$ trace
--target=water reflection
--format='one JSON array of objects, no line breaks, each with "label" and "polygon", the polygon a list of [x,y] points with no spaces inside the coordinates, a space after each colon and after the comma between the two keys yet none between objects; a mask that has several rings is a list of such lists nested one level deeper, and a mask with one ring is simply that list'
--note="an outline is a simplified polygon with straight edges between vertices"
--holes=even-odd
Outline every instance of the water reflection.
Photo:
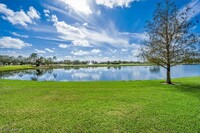
[{"label": "water reflection", "polygon": [[[0,78],[3,79],[16,79],[23,80],[44,81],[86,81],[107,80],[138,80],[159,79],[163,79],[165,78],[166,70],[158,66],[123,66],[121,67],[100,67],[80,68],[81,67],[72,68],[68,67],[60,69],[42,69],[32,70],[18,71],[6,72],[0,73]],[[200,76],[200,65],[180,65],[182,66],[177,66],[172,68],[172,77],[175,78],[181,77],[196,76]]]},{"label": "water reflection", "polygon": [[159,73],[160,71],[160,67],[158,66],[150,66],[149,69],[150,72],[153,73]]}]

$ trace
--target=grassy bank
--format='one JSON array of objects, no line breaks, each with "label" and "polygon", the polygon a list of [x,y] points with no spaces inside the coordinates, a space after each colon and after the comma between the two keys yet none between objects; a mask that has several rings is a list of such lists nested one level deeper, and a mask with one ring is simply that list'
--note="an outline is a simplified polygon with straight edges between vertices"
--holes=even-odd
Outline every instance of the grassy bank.
[{"label": "grassy bank", "polygon": [[14,65],[12,66],[0,66],[0,72],[4,71],[8,71],[19,70],[29,69],[33,69],[34,67],[33,66],[23,65]]},{"label": "grassy bank", "polygon": [[20,66],[22,65],[5,66],[0,66],[0,72],[3,71],[11,71],[16,70],[31,69],[39,69],[39,68],[43,69],[47,69],[62,68],[68,67],[73,68],[78,68],[83,67],[81,68],[96,67],[115,67],[130,66],[151,66],[156,64],[144,63],[135,63],[133,64],[95,64],[89,65],[85,64],[75,65],[59,64],[49,65],[43,65],[38,67],[25,65]]},{"label": "grassy bank", "polygon": [[177,85],[168,85],[160,84],[161,81],[157,80],[153,81],[141,81],[119,82],[69,82],[65,83],[55,82],[44,82],[22,81],[0,80],[0,132],[59,132],[163,132],[200,132],[200,77],[196,77],[192,78],[188,78],[176,79]]}]

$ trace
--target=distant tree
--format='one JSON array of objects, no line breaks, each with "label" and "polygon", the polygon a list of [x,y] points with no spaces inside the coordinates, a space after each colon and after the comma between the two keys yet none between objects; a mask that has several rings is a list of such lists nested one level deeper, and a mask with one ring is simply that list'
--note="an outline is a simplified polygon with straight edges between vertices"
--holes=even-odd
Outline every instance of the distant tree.
[{"label": "distant tree", "polygon": [[112,62],[108,61],[107,60],[107,64],[110,64]]},{"label": "distant tree", "polygon": [[53,61],[56,61],[57,59],[57,57],[55,56],[53,56]]},{"label": "distant tree", "polygon": [[77,60],[74,60],[73,63],[74,65],[81,64],[81,61]]},{"label": "distant tree", "polygon": [[172,84],[171,79],[170,72],[171,74],[171,67],[175,66],[179,64],[183,63],[189,59],[199,57],[199,49],[198,38],[195,34],[190,32],[190,31],[194,25],[194,24],[191,20],[191,12],[192,12],[189,7],[188,7],[183,10],[178,10],[176,6],[172,0],[165,0],[165,2],[159,3],[153,15],[153,19],[152,21],[148,21],[147,24],[146,31],[149,37],[149,40],[145,41],[144,46],[142,50],[141,56],[143,57],[150,62],[158,65],[164,67],[167,71],[167,76],[166,83],[168,84]]},{"label": "distant tree", "polygon": [[21,64],[19,65],[23,65],[24,64],[24,60],[23,56],[19,55],[17,58],[19,63]]},{"label": "distant tree", "polygon": [[36,53],[32,53],[29,57],[32,63],[35,64],[38,57],[38,54]]},{"label": "distant tree", "polygon": [[50,58],[47,58],[45,62],[47,63],[45,64],[52,64],[53,62],[53,58],[49,57]]},{"label": "distant tree", "polygon": [[36,66],[40,66],[43,62],[44,63],[45,58],[41,56],[40,58],[36,59]]}]

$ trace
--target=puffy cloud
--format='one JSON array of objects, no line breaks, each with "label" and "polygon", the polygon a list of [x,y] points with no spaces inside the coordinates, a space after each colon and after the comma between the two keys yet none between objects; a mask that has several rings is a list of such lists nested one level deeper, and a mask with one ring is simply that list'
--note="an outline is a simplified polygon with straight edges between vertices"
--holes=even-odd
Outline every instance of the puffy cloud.
[{"label": "puffy cloud", "polygon": [[51,11],[44,9],[43,11],[46,17],[50,17],[50,14],[49,16],[50,12]]},{"label": "puffy cloud", "polygon": [[116,49],[112,49],[110,50],[112,53],[116,53],[118,51]]},{"label": "puffy cloud", "polygon": [[47,51],[36,49],[35,48],[36,53],[45,54],[46,52]]},{"label": "puffy cloud", "polygon": [[43,50],[50,52],[50,53],[54,53],[54,50],[48,49],[50,48],[46,48]]},{"label": "puffy cloud", "polygon": [[95,54],[101,53],[101,50],[97,49],[93,49],[91,52]]},{"label": "puffy cloud", "polygon": [[74,46],[78,46],[87,47],[91,47],[88,41],[86,40],[75,40],[72,42]]},{"label": "puffy cloud", "polygon": [[32,6],[30,7],[29,8],[29,12],[28,10],[27,14],[31,19],[40,19],[40,15],[38,11],[34,8]]},{"label": "puffy cloud", "polygon": [[71,41],[72,45],[77,46],[87,47],[91,47],[97,45],[101,47],[103,47],[99,45],[109,45],[113,47],[119,48],[128,47],[130,46],[130,42],[131,40],[135,40],[139,41],[140,40],[142,41],[149,38],[148,37],[146,34],[147,33],[133,33],[119,32],[112,23],[108,26],[113,28],[109,29],[105,29],[97,28],[96,29],[89,27],[81,25],[74,26],[70,25],[63,21],[59,21],[56,15],[52,15],[51,20],[54,24],[53,24],[56,28],[57,32],[61,35],[57,36],[62,39],[67,41]]},{"label": "puffy cloud", "polygon": [[96,4],[105,6],[111,8],[120,6],[118,7],[129,7],[130,3],[136,1],[140,1],[138,0],[96,0]]},{"label": "puffy cloud", "polygon": [[27,43],[26,43],[23,41],[17,38],[7,37],[4,37],[0,38],[0,48],[8,48],[17,49],[21,49],[25,47],[32,46],[31,44]]},{"label": "puffy cloud", "polygon": [[86,40],[85,39],[85,35],[80,29],[75,27],[68,24],[63,21],[58,21],[58,19],[56,15],[52,15],[52,22],[54,22],[54,24],[53,24],[56,28],[57,32],[60,33],[60,37],[59,35],[60,38],[68,41],[72,41],[72,44],[76,46],[90,47],[90,45],[88,41]]},{"label": "puffy cloud", "polygon": [[129,50],[125,49],[121,49],[122,52],[127,52]]},{"label": "puffy cloud", "polygon": [[76,12],[80,12],[85,14],[88,15],[92,14],[92,10],[90,8],[89,4],[90,0],[60,0],[57,2],[60,2],[66,6],[66,8],[70,8],[74,10]]},{"label": "puffy cloud", "polygon": [[56,15],[52,15],[52,22],[57,23],[58,21],[58,19]]},{"label": "puffy cloud", "polygon": [[81,56],[88,55],[90,53],[87,51],[80,50],[75,52],[73,51],[70,53],[74,55],[77,56]]},{"label": "puffy cloud", "polygon": [[83,26],[88,26],[88,23],[83,23]]},{"label": "puffy cloud", "polygon": [[59,44],[59,46],[57,47],[62,48],[67,48],[69,46],[65,44]]},{"label": "puffy cloud", "polygon": [[14,12],[14,11],[8,8],[7,7],[5,4],[0,4],[0,14],[3,14],[2,18],[5,20],[7,20],[14,25],[18,25],[16,24],[23,26],[27,26],[27,24],[32,24],[35,22],[33,21],[40,18],[40,15],[38,11],[36,11],[36,9],[32,7],[30,7],[28,12],[26,13],[22,10]]},{"label": "puffy cloud", "polygon": [[82,39],[86,36],[81,32],[83,31],[81,31],[77,28],[68,24],[63,21],[58,21],[58,19],[56,15],[53,15],[52,18],[53,23],[54,21],[54,25],[56,28],[57,32],[61,34],[61,36],[60,37],[66,40],[71,40]]}]

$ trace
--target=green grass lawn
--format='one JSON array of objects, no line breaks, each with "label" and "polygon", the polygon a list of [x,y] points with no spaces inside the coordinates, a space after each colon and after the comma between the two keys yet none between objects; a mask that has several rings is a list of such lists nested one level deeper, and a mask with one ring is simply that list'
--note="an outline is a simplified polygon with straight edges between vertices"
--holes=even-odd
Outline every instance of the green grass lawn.
[{"label": "green grass lawn", "polygon": [[192,78],[187,78],[175,79],[176,85],[165,85],[160,83],[160,80],[144,81],[114,82],[45,82],[23,81],[0,80],[0,132],[83,132],[148,132],[165,132],[169,133],[178,132],[196,133],[200,132],[200,77],[194,77]]},{"label": "green grass lawn", "polygon": [[28,69],[32,69],[33,67],[32,66],[24,65],[11,65],[9,66],[0,66],[0,72],[4,71],[8,71],[19,70]]}]

